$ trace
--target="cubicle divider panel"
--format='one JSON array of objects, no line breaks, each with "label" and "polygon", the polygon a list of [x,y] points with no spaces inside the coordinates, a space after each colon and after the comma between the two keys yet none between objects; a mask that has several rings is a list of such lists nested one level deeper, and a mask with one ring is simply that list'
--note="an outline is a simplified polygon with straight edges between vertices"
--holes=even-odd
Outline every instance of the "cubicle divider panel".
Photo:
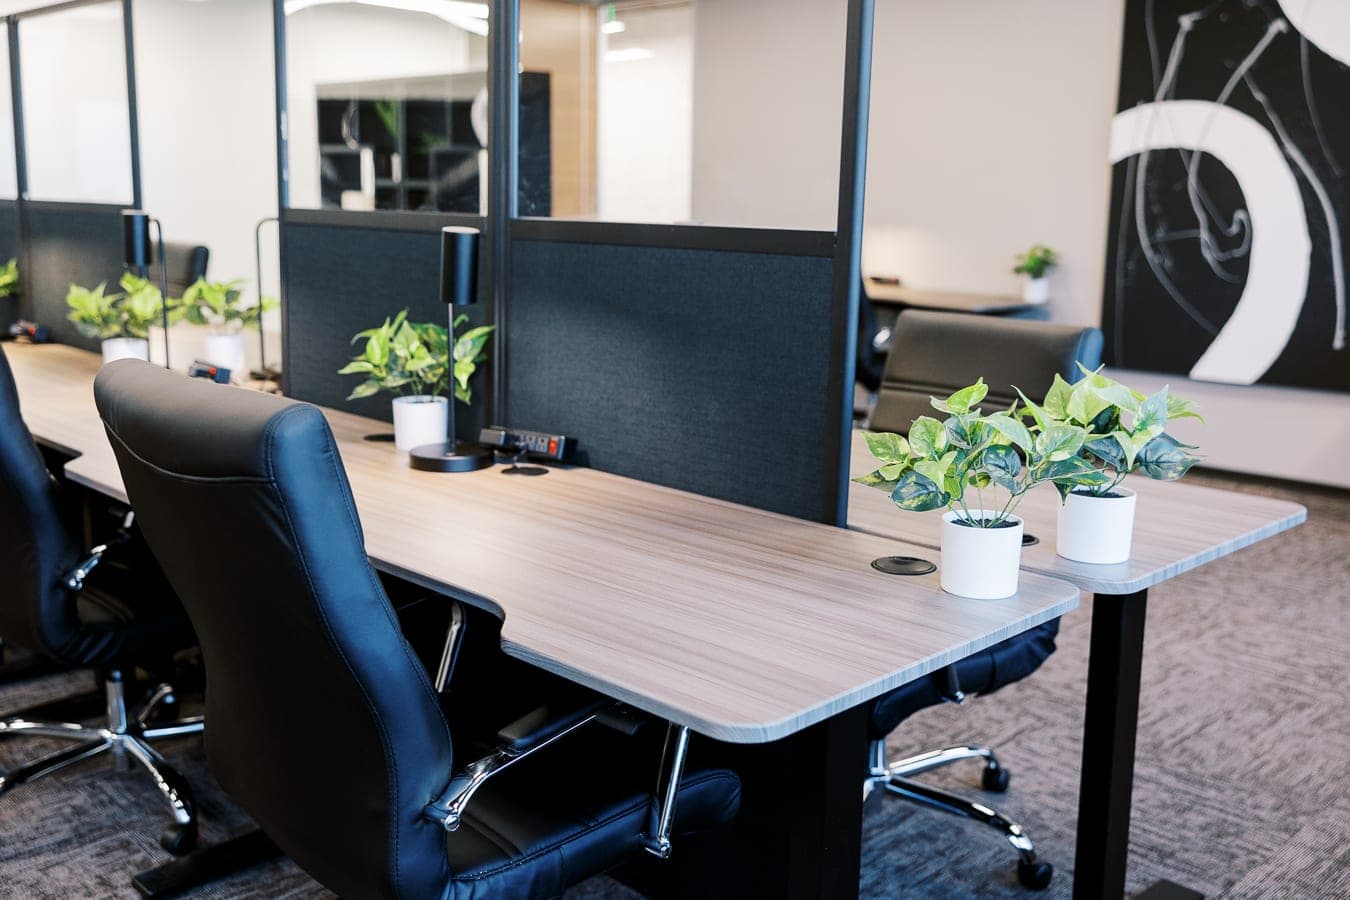
[{"label": "cubicle divider panel", "polygon": [[506,306],[508,392],[506,425],[576,436],[583,463],[602,470],[817,521],[833,521],[829,487],[838,474],[827,465],[827,443],[836,432],[829,392],[831,351],[832,235],[803,234],[792,242],[818,244],[814,255],[715,249],[715,240],[702,248],[514,239],[510,251],[509,302]]},{"label": "cubicle divider panel", "polygon": [[[18,215],[18,205],[16,201],[0,200],[0,264],[14,258],[19,261],[22,276],[21,242]],[[6,327],[20,316],[20,290],[17,286],[11,295],[0,299],[0,328]]]},{"label": "cubicle divider panel", "polygon": [[[446,323],[448,308],[439,301],[439,229],[446,224],[482,226],[478,220],[407,213],[396,218],[401,227],[389,227],[387,213],[337,214],[321,211],[285,211],[281,221],[284,391],[290,397],[388,421],[393,417],[388,394],[352,401],[346,399],[362,377],[336,374],[362,346],[351,341],[356,333],[376,326],[406,308],[411,321]],[[471,385],[476,393],[472,412],[459,405],[456,425],[462,437],[477,436],[485,406],[482,387],[490,365],[484,363]],[[480,303],[464,311],[470,317],[466,329],[488,319],[487,291],[480,280]],[[487,261],[482,260],[479,271],[486,271]]]},{"label": "cubicle divider panel", "polygon": [[67,318],[66,298],[70,284],[91,288],[104,281],[109,292],[115,292],[123,270],[122,205],[29,202],[24,205],[28,243],[27,263],[31,270],[23,275],[24,293],[19,304],[24,316],[48,327],[54,340],[92,350],[99,350],[99,341],[81,336]]}]

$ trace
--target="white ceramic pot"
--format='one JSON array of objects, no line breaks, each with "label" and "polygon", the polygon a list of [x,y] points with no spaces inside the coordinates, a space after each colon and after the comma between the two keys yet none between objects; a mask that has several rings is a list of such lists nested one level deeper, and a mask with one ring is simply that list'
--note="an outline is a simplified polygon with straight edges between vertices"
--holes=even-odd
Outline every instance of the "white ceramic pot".
[{"label": "white ceramic pot", "polygon": [[1028,303],[1038,304],[1045,303],[1049,298],[1049,278],[1044,276],[1040,278],[1028,278],[1023,284],[1023,300]]},{"label": "white ceramic pot", "polygon": [[203,360],[230,370],[232,378],[242,380],[247,377],[243,333],[208,333],[205,338]]},{"label": "white ceramic pot", "polygon": [[1135,491],[1118,487],[1108,496],[1096,496],[1086,493],[1071,492],[1059,509],[1056,542],[1058,555],[1073,561],[1094,564],[1116,564],[1128,561],[1131,554],[1132,536],[1136,499]]},{"label": "white ceramic pot", "polygon": [[444,397],[425,395],[415,395],[396,398],[392,401],[396,447],[405,452],[419,446],[447,441],[449,403]]},{"label": "white ceramic pot", "polygon": [[[940,583],[945,592],[974,599],[1002,599],[1017,593],[1023,534],[1023,520],[1009,515],[1006,526],[995,528],[984,528],[958,524],[958,512],[948,512],[943,517],[941,545]],[[995,511],[971,510],[972,517],[988,520],[997,516]]]},{"label": "white ceramic pot", "polygon": [[122,337],[109,339],[102,341],[102,356],[105,364],[119,359],[130,358],[148,360],[149,356],[149,344],[145,338]]}]

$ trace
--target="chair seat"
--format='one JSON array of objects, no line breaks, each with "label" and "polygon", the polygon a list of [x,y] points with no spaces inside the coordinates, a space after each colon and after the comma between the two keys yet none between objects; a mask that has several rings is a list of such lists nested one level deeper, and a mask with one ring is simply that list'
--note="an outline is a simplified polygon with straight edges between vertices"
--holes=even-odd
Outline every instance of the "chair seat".
[{"label": "chair seat", "polygon": [[76,598],[77,628],[68,633],[58,655],[59,660],[67,665],[96,667],[166,659],[176,652],[196,642],[185,614],[162,579],[139,577],[113,564],[97,570]]},{"label": "chair seat", "polygon": [[[1054,652],[1060,619],[1054,619],[961,660],[954,665],[960,688],[966,694],[988,694],[1031,674]],[[948,676],[945,668],[881,696],[873,705],[870,717],[870,731],[873,739],[882,739],[908,717],[921,709],[942,703],[948,692]]]},{"label": "chair seat", "polygon": [[[620,765],[602,730],[597,726],[593,735],[572,737],[494,778],[474,797],[458,830],[447,835],[447,854],[452,877],[446,898],[549,897],[560,895],[567,887],[632,858],[647,827],[659,756],[646,753],[633,754],[633,765]],[[679,834],[727,824],[737,814],[740,798],[740,781],[730,770],[686,771],[677,799],[674,834],[677,853]]]}]

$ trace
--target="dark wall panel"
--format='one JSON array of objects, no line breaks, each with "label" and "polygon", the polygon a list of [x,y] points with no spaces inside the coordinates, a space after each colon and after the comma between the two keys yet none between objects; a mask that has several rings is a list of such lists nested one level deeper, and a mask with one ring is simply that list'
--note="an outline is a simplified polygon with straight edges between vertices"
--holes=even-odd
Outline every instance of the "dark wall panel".
[{"label": "dark wall panel", "polygon": [[586,463],[598,469],[814,520],[831,521],[824,499],[836,473],[827,470],[825,444],[839,429],[829,414],[828,382],[832,259],[767,254],[515,240],[512,247],[508,329],[508,425],[577,436]]},{"label": "dark wall panel", "polygon": [[[356,352],[351,337],[408,307],[411,320],[445,322],[447,309],[439,301],[439,231],[430,229],[394,230],[284,221],[282,226],[285,393],[295,398],[388,421],[393,418],[388,394],[351,402],[345,399],[362,378],[335,374]],[[490,363],[484,363],[475,377],[473,414],[460,404],[457,423],[461,436],[476,436],[486,404],[484,386]],[[486,290],[480,278],[480,304],[469,310],[469,328],[484,321]],[[479,271],[486,272],[486,260]]]},{"label": "dark wall panel", "polygon": [[[0,264],[12,259],[20,257],[20,243],[17,201],[0,201]],[[6,326],[19,317],[19,296],[17,292],[8,298],[0,298],[0,329]]]},{"label": "dark wall panel", "polygon": [[110,291],[114,290],[123,270],[121,207],[33,203],[28,205],[29,272],[23,273],[24,294],[20,305],[25,316],[49,327],[55,340],[93,350],[99,349],[99,341],[82,338],[66,317],[66,296],[71,283],[91,288],[105,280]]}]

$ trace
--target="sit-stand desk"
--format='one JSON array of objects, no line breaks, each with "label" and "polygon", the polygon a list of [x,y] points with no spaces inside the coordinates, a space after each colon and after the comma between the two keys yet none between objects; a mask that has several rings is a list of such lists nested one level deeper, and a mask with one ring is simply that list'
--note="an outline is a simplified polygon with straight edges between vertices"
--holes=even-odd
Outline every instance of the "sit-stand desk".
[{"label": "sit-stand desk", "polygon": [[[1040,486],[1024,497],[1017,511],[1027,532],[1040,540],[1022,551],[1023,571],[1056,576],[1094,593],[1073,896],[1087,900],[1124,895],[1143,640],[1148,589],[1173,577],[1301,524],[1307,519],[1304,507],[1287,501],[1135,476],[1128,480],[1138,499],[1131,560],[1123,564],[1103,566],[1072,562],[1055,554],[1058,494],[1051,485]],[[941,546],[939,516],[899,512],[886,493],[854,483],[849,489],[849,527],[930,547]],[[853,433],[851,472],[856,476],[875,470],[876,462],[868,450],[862,432]]]},{"label": "sit-stand desk", "polygon": [[[1077,607],[1079,590],[1060,579],[1025,575],[1018,596],[990,603],[943,594],[935,576],[902,579],[873,571],[870,560],[906,550],[887,538],[834,528],[587,469],[555,469],[546,478],[504,479],[497,468],[451,475],[415,471],[392,445],[362,440],[385,424],[325,409],[346,466],[372,562],[379,568],[498,615],[504,652],[705,736],[731,744],[762,745],[766,765],[744,766],[745,796],[735,868],[719,870],[715,882],[698,881],[699,895],[784,896],[840,898],[858,891],[867,702],[884,692]],[[122,480],[93,403],[91,383],[101,361],[96,355],[66,347],[7,345],[27,423],[37,437],[79,455],[64,467],[69,480],[124,501]]]}]

